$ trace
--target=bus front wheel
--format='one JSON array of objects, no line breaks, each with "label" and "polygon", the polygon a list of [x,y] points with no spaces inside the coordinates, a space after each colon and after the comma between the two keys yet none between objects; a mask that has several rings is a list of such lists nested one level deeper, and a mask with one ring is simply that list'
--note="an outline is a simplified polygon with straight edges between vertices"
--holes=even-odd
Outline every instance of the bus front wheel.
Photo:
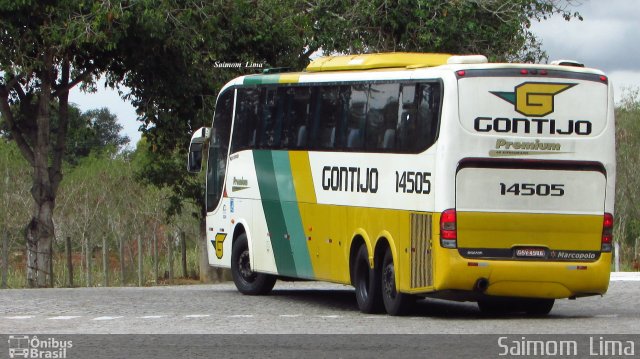
[{"label": "bus front wheel", "polygon": [[353,274],[354,274],[353,282],[356,293],[356,298],[360,311],[364,313],[380,313],[383,308],[380,287],[380,272],[378,268],[370,269],[367,248],[364,244],[360,246],[355,258]]},{"label": "bus front wheel", "polygon": [[395,279],[395,268],[393,260],[393,256],[391,250],[387,249],[383,260],[381,277],[382,295],[384,306],[388,314],[396,316],[405,314],[408,312],[415,301],[415,296],[397,291]]},{"label": "bus front wheel", "polygon": [[250,260],[250,256],[247,237],[244,232],[237,238],[232,247],[231,268],[232,276],[234,283],[239,291],[243,294],[248,295],[261,295],[268,294],[274,286],[277,278],[271,275],[255,272],[251,269]]}]

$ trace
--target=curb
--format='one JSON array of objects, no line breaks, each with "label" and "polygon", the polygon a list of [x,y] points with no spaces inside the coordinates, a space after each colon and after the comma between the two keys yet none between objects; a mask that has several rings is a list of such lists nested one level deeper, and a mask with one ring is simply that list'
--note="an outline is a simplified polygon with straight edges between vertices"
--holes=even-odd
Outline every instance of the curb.
[{"label": "curb", "polygon": [[640,272],[611,272],[610,281],[640,281]]}]

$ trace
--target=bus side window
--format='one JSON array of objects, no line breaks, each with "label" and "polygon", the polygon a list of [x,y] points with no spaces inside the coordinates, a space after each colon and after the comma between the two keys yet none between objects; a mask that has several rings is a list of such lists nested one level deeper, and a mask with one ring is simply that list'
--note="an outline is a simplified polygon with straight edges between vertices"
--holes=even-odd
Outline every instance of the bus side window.
[{"label": "bus side window", "polygon": [[414,148],[412,141],[415,137],[411,135],[415,130],[417,118],[416,84],[403,84],[401,88],[401,106],[400,115],[398,119],[396,130],[396,150],[399,152],[409,152]]},{"label": "bus side window", "polygon": [[340,138],[339,127],[342,114],[342,105],[340,99],[340,87],[336,86],[322,86],[318,88],[319,104],[319,108],[314,109],[314,127],[317,129],[314,137],[315,141],[313,148],[333,150],[335,147],[340,145]]},{"label": "bus side window", "polygon": [[281,114],[278,115],[281,117],[280,124],[280,139],[278,149],[287,149],[291,147],[291,143],[295,140],[295,136],[291,123],[292,118],[291,114],[293,102],[293,89],[289,87],[286,87],[278,89],[278,102],[281,103]]},{"label": "bus side window", "polygon": [[398,121],[396,131],[396,151],[401,152],[416,153],[428,149],[434,143],[437,136],[440,101],[440,85],[437,83],[422,83],[417,85],[407,84],[402,86],[402,107]]},{"label": "bus side window", "polygon": [[417,146],[414,150],[422,150],[431,147],[435,141],[437,135],[439,107],[440,101],[439,102],[440,93],[438,84],[419,84],[419,92],[420,96],[418,106],[418,122],[417,135],[419,136],[416,142]]},{"label": "bus side window", "polygon": [[306,145],[306,149],[315,149],[319,148],[319,143],[320,127],[320,116],[321,104],[320,87],[316,86],[310,88],[309,113],[309,128],[305,129],[308,139]]},{"label": "bus side window", "polygon": [[348,95],[345,100],[347,119],[347,135],[346,148],[355,151],[364,149],[364,139],[366,122],[367,96],[369,88],[369,84],[357,84],[351,86]]},{"label": "bus side window", "polygon": [[231,153],[235,153],[242,150],[254,148],[256,136],[256,132],[258,121],[258,105],[260,97],[260,89],[256,88],[239,88],[236,104],[236,111],[233,128],[233,139],[231,145]]},{"label": "bus side window", "polygon": [[276,149],[280,148],[280,139],[284,114],[285,88],[268,87],[263,89],[263,94],[260,105],[260,125],[258,131],[257,142],[258,140],[257,148]]},{"label": "bus side window", "polygon": [[389,148],[385,149],[385,137],[387,137],[386,144],[389,145],[390,141],[391,132],[387,132],[388,129],[392,129],[396,127],[398,113],[399,99],[399,83],[391,83],[389,84],[371,84],[369,92],[366,131],[365,138],[366,144],[366,148],[370,150],[388,150],[392,152],[393,148]]},{"label": "bus side window", "polygon": [[310,117],[310,88],[306,87],[293,87],[289,89],[287,99],[285,125],[283,129],[283,133],[282,148],[302,149],[307,147],[307,140],[310,129],[309,119]]}]

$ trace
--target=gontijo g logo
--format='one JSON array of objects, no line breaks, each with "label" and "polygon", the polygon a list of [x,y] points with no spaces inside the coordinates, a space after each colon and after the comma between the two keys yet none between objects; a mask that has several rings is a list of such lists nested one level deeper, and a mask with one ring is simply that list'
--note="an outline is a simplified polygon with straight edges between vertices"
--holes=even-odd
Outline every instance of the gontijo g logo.
[{"label": "gontijo g logo", "polygon": [[515,87],[515,92],[503,92],[491,91],[491,93],[508,102],[514,105],[516,111],[526,116],[533,117],[546,116],[554,111],[554,97],[558,94],[576,85],[577,84],[557,83],[549,83],[525,82]]}]

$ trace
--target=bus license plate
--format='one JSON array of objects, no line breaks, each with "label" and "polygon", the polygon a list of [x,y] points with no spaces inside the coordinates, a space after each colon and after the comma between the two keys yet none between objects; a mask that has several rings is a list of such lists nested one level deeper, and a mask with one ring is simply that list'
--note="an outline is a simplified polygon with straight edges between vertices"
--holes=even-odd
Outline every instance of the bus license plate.
[{"label": "bus license plate", "polygon": [[543,248],[516,248],[515,251],[515,255],[516,257],[525,258],[545,258],[546,256],[546,250]]}]

